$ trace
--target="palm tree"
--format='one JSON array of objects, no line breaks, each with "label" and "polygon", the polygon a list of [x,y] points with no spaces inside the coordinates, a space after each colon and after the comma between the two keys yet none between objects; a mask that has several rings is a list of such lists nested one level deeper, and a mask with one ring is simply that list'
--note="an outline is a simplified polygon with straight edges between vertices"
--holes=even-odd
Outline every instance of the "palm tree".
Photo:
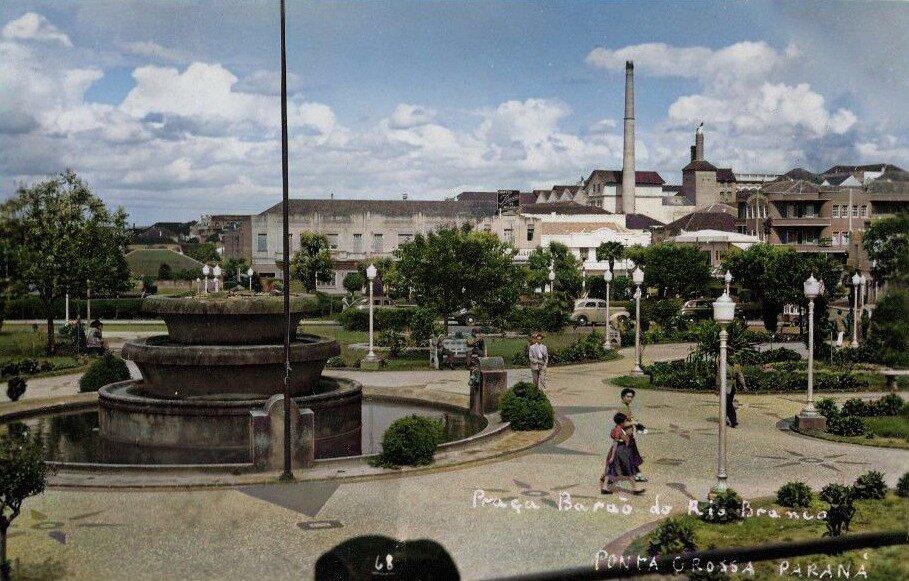
[{"label": "palm tree", "polygon": [[609,264],[610,270],[614,270],[614,265],[616,261],[624,258],[625,248],[620,242],[612,241],[605,241],[598,246],[595,253],[597,261],[601,261],[608,260]]}]

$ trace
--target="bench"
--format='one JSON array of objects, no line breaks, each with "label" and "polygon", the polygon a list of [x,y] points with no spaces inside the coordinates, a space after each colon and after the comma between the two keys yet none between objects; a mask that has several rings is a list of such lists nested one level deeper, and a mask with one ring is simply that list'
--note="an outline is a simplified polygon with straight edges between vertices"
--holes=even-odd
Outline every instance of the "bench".
[{"label": "bench", "polygon": [[879,372],[886,377],[887,386],[893,393],[897,393],[897,377],[904,377],[909,376],[909,369],[883,369]]}]

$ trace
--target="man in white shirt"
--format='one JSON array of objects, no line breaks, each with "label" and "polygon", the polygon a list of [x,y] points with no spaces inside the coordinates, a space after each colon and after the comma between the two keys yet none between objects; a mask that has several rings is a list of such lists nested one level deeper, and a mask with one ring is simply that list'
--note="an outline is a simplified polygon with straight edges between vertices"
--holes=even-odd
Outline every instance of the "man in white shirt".
[{"label": "man in white shirt", "polygon": [[542,343],[543,335],[538,333],[533,336],[533,342],[529,347],[528,353],[532,375],[534,385],[541,389],[545,389],[545,375],[548,364],[548,351],[545,345]]}]

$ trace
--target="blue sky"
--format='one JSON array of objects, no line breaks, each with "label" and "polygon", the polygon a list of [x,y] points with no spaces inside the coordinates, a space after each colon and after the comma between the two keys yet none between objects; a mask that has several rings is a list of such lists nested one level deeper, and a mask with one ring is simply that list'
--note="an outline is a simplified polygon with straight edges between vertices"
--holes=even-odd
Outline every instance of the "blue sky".
[{"label": "blue sky", "polygon": [[[909,168],[909,119],[904,106],[909,87],[909,3],[808,2],[289,2],[287,11],[290,84],[291,191],[293,197],[398,198],[440,199],[468,189],[529,189],[576,182],[594,169],[621,167],[623,62],[635,60],[638,169],[658,170],[669,183],[678,183],[696,124],[705,122],[708,160],[739,172],[782,172],[797,166],[819,171],[834,164],[889,162]],[[278,2],[100,1],[9,1],[0,4],[0,197],[10,196],[19,183],[32,183],[67,166],[77,170],[110,205],[123,205],[136,223],[197,218],[202,213],[258,213],[280,199]]]}]

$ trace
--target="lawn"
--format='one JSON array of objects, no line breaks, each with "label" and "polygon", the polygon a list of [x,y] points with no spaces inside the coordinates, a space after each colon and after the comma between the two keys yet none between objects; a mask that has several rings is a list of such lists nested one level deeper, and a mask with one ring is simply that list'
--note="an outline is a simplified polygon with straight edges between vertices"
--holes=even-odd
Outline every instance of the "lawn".
[{"label": "lawn", "polygon": [[157,276],[161,263],[168,263],[174,273],[186,270],[198,269],[201,277],[202,263],[184,255],[168,249],[138,249],[128,253],[125,257],[131,271],[138,275],[146,275]]},{"label": "lawn", "polygon": [[873,417],[862,417],[866,429],[874,435],[870,439],[867,435],[857,436],[841,436],[825,432],[811,432],[810,436],[830,441],[889,448],[909,449],[909,419],[905,416],[877,416]]},{"label": "lawn", "polygon": [[[698,550],[752,546],[773,543],[820,539],[826,530],[824,521],[755,516],[728,524],[708,524],[693,516],[678,517],[692,524],[695,530],[695,541]],[[790,569],[784,576],[791,576],[796,564],[800,564],[804,575],[808,564],[817,564],[819,572],[830,563],[836,579],[837,566],[851,564],[852,578],[855,578],[860,565],[864,563],[868,580],[887,581],[909,578],[909,560],[905,559],[905,546],[894,546],[885,548],[853,551],[834,556],[816,555],[789,558]],[[848,534],[879,531],[905,530],[909,499],[901,498],[890,492],[884,500],[857,500],[853,503],[856,509]],[[779,579],[780,561],[754,563],[755,575],[742,577],[755,580]],[[625,551],[626,555],[646,555],[651,533],[635,540]],[[752,508],[762,507],[777,510],[780,515],[785,515],[788,508],[775,504],[770,498],[751,501]],[[828,504],[815,499],[807,513],[814,514],[827,509]]]}]

